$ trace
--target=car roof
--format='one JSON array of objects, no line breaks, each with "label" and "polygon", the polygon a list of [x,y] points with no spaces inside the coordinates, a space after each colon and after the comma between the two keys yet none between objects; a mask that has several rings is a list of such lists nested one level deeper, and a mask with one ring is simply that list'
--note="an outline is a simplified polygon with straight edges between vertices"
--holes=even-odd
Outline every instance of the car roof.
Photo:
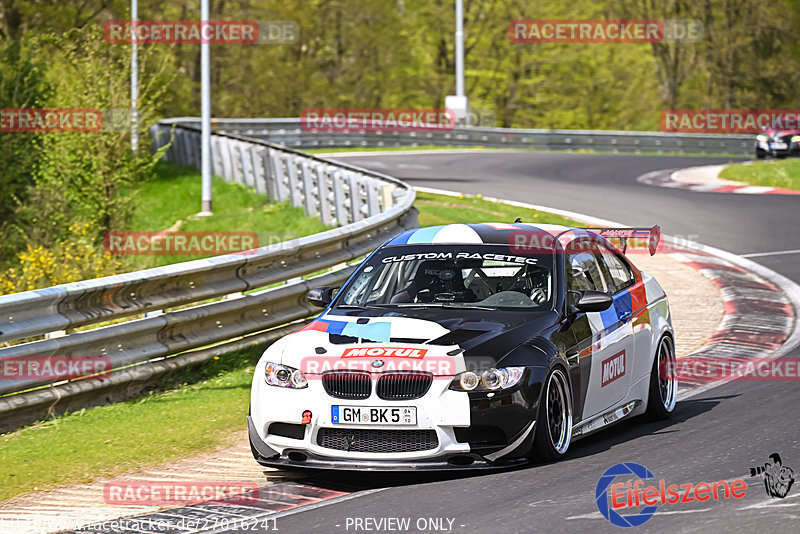
[{"label": "car roof", "polygon": [[547,233],[553,236],[572,230],[573,236],[591,236],[597,238],[597,234],[584,229],[562,225],[494,222],[492,223],[462,224],[454,224],[440,225],[408,230],[398,235],[384,245],[388,246],[422,244],[497,244],[508,245],[513,242],[516,233],[543,234]]}]

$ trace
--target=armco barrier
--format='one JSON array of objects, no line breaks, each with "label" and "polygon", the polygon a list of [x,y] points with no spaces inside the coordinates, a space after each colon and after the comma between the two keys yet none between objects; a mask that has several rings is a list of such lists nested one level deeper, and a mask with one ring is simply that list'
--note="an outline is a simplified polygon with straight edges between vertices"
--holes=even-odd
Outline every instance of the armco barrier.
[{"label": "armco barrier", "polygon": [[[241,347],[237,340],[244,336],[267,335],[269,330],[307,317],[316,311],[304,298],[309,288],[320,285],[340,285],[353,270],[344,263],[363,257],[395,234],[416,225],[413,189],[392,177],[353,166],[331,162],[262,141],[218,133],[211,137],[215,174],[256,188],[275,200],[287,200],[328,224],[342,225],[335,229],[262,248],[247,254],[232,254],[26,292],[0,296],[0,343],[45,335],[45,338],[0,348],[0,363],[33,356],[85,357],[92,356],[108,358],[114,370],[108,377],[59,383],[47,378],[0,379],[0,432],[39,416],[56,401],[67,407],[69,397],[95,392],[109,396],[103,389],[124,387],[144,376],[152,377],[156,370],[173,370],[175,366],[156,365],[154,360],[170,361],[174,356],[194,350],[209,354],[208,345],[223,343],[214,354]],[[155,149],[170,143],[165,159],[200,167],[199,129],[164,120],[151,129]],[[300,277],[326,270],[330,272],[304,281]],[[73,331],[111,321],[117,324]],[[197,358],[178,357],[187,364],[196,363]],[[143,313],[144,317],[118,322]],[[59,330],[66,335],[46,336]],[[284,285],[263,289],[283,281]]]},{"label": "armco barrier", "polygon": [[[460,147],[477,146],[500,148],[528,148],[550,150],[569,150],[586,149],[621,152],[689,153],[749,155],[753,153],[754,135],[713,134],[695,134],[631,131],[536,129],[523,129],[472,127],[458,127],[450,131],[422,132],[397,132],[393,131],[369,132],[356,130],[331,132],[309,131],[303,128],[299,118],[276,118],[272,119],[215,119],[213,125],[214,131],[233,133],[298,148],[389,147],[431,145]],[[183,124],[199,124],[198,118],[177,119]]]}]

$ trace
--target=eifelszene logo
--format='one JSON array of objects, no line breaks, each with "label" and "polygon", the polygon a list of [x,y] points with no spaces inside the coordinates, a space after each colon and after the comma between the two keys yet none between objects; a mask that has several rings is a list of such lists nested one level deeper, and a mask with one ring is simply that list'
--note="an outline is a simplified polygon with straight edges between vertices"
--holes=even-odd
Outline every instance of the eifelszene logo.
[{"label": "eifelszene logo", "polygon": [[760,477],[764,483],[766,494],[772,498],[784,498],[788,494],[791,487],[795,480],[795,476],[793,470],[789,467],[783,465],[780,454],[776,452],[769,456],[770,461],[761,466],[753,467],[750,468],[750,477]]},{"label": "eifelszene logo", "polygon": [[[708,482],[669,484],[662,478],[648,486],[644,486],[645,480],[655,479],[654,474],[642,465],[631,462],[623,462],[615,465],[606,470],[598,481],[595,493],[596,504],[600,513],[614,525],[622,527],[634,527],[644,524],[654,515],[660,505],[667,504],[702,502],[712,499],[717,500],[733,498],[740,499],[746,495],[747,483],[739,477],[731,482],[724,480]],[[633,481],[614,483],[618,477],[637,478]],[[620,512],[629,510],[633,512],[625,515]]]}]

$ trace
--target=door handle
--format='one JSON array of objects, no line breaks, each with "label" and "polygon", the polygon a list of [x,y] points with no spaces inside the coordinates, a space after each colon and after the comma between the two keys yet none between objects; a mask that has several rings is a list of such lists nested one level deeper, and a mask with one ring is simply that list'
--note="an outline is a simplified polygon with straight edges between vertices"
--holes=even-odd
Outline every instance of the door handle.
[{"label": "door handle", "polygon": [[624,311],[620,313],[619,318],[621,321],[625,321],[631,317],[632,313],[632,311]]}]

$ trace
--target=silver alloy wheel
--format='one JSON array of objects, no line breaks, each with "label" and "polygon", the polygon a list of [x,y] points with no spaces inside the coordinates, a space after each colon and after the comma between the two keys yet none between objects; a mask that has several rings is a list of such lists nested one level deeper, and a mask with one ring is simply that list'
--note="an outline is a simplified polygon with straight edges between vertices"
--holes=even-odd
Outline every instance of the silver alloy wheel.
[{"label": "silver alloy wheel", "polygon": [[552,446],[558,454],[564,454],[567,450],[571,441],[572,429],[572,409],[567,378],[561,369],[557,368],[553,371],[548,380],[545,398],[548,432]]},{"label": "silver alloy wheel", "polygon": [[661,340],[657,353],[658,361],[656,371],[658,374],[658,382],[661,404],[667,412],[672,412],[675,406],[678,386],[676,375],[676,359],[671,339],[665,335]]}]

